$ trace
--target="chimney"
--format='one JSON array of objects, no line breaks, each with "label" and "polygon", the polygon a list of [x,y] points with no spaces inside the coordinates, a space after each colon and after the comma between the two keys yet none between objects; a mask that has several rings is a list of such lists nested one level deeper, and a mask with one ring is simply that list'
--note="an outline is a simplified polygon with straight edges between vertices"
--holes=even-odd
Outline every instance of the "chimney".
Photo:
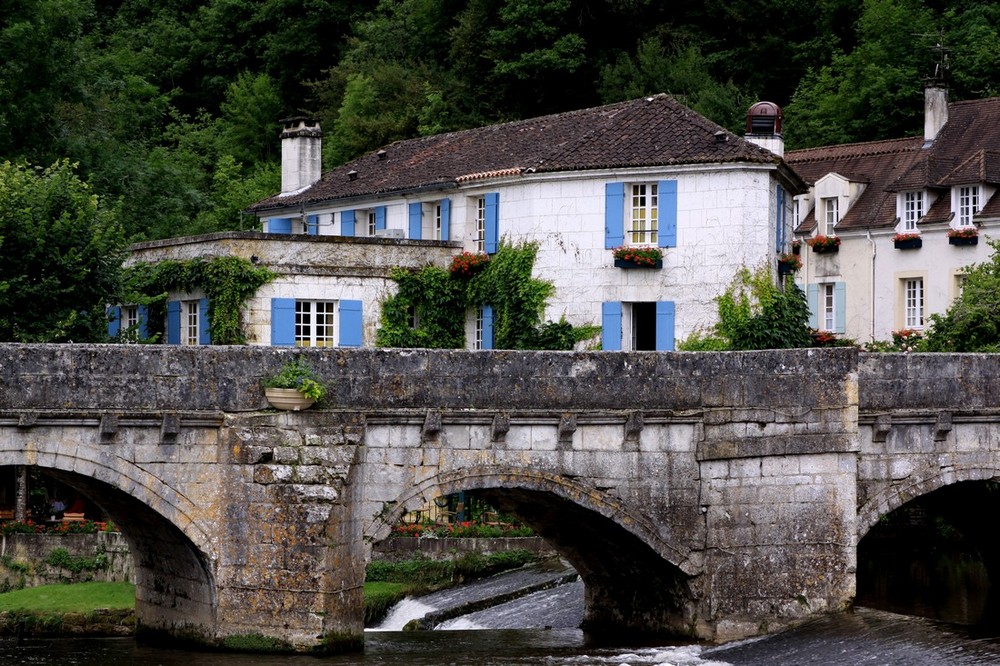
[{"label": "chimney", "polygon": [[282,119],[283,131],[281,135],[281,192],[285,194],[301,190],[319,181],[321,177],[321,141],[322,133],[317,121],[302,116]]},{"label": "chimney", "polygon": [[948,121],[948,88],[942,83],[935,80],[926,85],[925,89],[924,148],[932,145],[938,134]]},{"label": "chimney", "polygon": [[782,133],[783,110],[777,105],[771,102],[763,101],[754,104],[748,109],[745,139],[752,143],[768,150],[780,157],[784,156],[784,143]]}]

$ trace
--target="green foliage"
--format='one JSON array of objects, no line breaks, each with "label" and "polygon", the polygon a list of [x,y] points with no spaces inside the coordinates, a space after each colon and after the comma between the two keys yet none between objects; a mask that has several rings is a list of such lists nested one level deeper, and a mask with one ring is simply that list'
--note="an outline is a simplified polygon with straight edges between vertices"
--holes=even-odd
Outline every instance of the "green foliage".
[{"label": "green foliage", "polygon": [[106,335],[106,304],[114,301],[120,286],[124,240],[115,209],[107,207],[77,175],[74,166],[62,159],[46,169],[7,162],[0,164],[0,342],[90,342],[103,340]]},{"label": "green foliage", "polygon": [[716,329],[720,336],[728,340],[733,350],[799,348],[812,346],[812,340],[808,326],[809,312],[805,296],[790,278],[786,279],[783,290],[775,286],[769,266],[762,266],[753,273],[747,268],[740,269],[726,292],[718,298],[719,322]]},{"label": "green foliage", "polygon": [[48,565],[64,569],[73,573],[80,573],[86,571],[97,571],[105,569],[109,566],[109,560],[103,549],[96,553],[94,557],[78,556],[71,556],[66,548],[57,548],[52,550],[43,562]]},{"label": "green foliage", "polygon": [[68,613],[72,612],[83,613],[101,609],[130,609],[134,607],[135,588],[131,583],[85,582],[86,583],[45,585],[0,594],[0,611],[19,611]]},{"label": "green foliage", "polygon": [[297,357],[283,365],[278,373],[264,381],[263,385],[267,388],[297,389],[306,397],[318,401],[324,398],[328,390],[315,370],[304,358]]},{"label": "green foliage", "polygon": [[242,324],[242,310],[246,302],[261,286],[274,278],[274,273],[265,268],[256,267],[246,259],[230,256],[182,261],[169,260],[153,264],[139,263],[127,269],[127,284],[122,302],[144,304],[148,309],[148,332],[153,340],[162,335],[162,327],[168,291],[190,291],[201,289],[209,299],[209,332],[213,344],[245,344],[246,339]]},{"label": "green foliage", "polygon": [[534,553],[521,549],[516,549],[485,555],[473,552],[466,553],[456,559],[446,560],[434,560],[423,557],[397,562],[374,560],[367,565],[366,572],[366,584],[370,582],[388,582],[403,583],[422,586],[423,590],[434,589],[492,575],[503,571],[520,567],[530,563],[537,559]]},{"label": "green foliage", "polygon": [[677,351],[698,352],[725,351],[730,349],[729,342],[725,339],[717,336],[710,332],[698,331],[694,331],[689,337],[684,340],[677,343]]},{"label": "green foliage", "polygon": [[931,314],[930,327],[926,337],[926,350],[940,352],[1000,352],[1000,240],[987,239],[993,251],[988,261],[970,266],[967,270],[960,297],[956,299],[944,314]]},{"label": "green foliage", "polygon": [[397,269],[393,271],[392,278],[398,283],[398,293],[383,303],[380,328],[377,333],[376,344],[381,347],[412,348],[461,348],[464,344],[465,283],[452,277],[448,271],[432,266],[414,272]]}]

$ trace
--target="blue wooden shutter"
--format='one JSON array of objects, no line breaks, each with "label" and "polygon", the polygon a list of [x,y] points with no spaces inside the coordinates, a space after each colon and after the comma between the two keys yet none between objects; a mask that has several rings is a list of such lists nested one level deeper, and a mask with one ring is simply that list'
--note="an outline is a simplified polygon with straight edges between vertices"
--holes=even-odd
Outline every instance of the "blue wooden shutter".
[{"label": "blue wooden shutter", "polygon": [[386,229],[386,206],[379,206],[375,208],[375,227],[376,231]]},{"label": "blue wooden shutter", "polygon": [[181,305],[180,301],[169,301],[167,304],[167,344],[180,344],[180,333]]},{"label": "blue wooden shutter", "polygon": [[493,350],[495,345],[494,336],[494,312],[492,306],[486,305],[482,307],[482,342],[481,349]]},{"label": "blue wooden shutter", "polygon": [[845,282],[836,282],[834,286],[834,306],[835,328],[836,333],[846,333],[846,286]]},{"label": "blue wooden shutter", "polygon": [[494,254],[498,251],[499,235],[499,193],[487,193],[485,196],[485,252],[488,254]]},{"label": "blue wooden shutter", "polygon": [[807,287],[807,301],[810,315],[809,322],[809,326],[814,329],[818,329],[820,320],[819,313],[819,299],[818,284],[809,284]]},{"label": "blue wooden shutter", "polygon": [[198,315],[199,330],[198,331],[199,344],[206,345],[211,344],[209,313],[209,301],[206,297],[199,300]]},{"label": "blue wooden shutter", "polygon": [[409,238],[418,240],[422,238],[422,203],[409,203]]},{"label": "blue wooden shutter", "polygon": [[340,322],[340,347],[361,347],[363,340],[362,300],[341,300],[339,304]]},{"label": "blue wooden shutter", "polygon": [[148,338],[148,306],[139,304],[137,307],[138,319],[138,336],[140,340],[144,340]]},{"label": "blue wooden shutter", "polygon": [[268,218],[268,233],[278,233],[289,234],[292,232],[291,225],[291,218]]},{"label": "blue wooden shutter", "polygon": [[776,200],[777,204],[776,219],[776,246],[775,250],[780,253],[783,250],[785,242],[785,195],[784,190],[780,184],[776,186]]},{"label": "blue wooden shutter", "polygon": [[658,182],[658,247],[677,247],[677,213],[678,205],[677,180],[666,180]]},{"label": "blue wooden shutter", "polygon": [[295,310],[296,300],[289,298],[271,298],[271,345],[276,346],[295,346]]},{"label": "blue wooden shutter", "polygon": [[450,199],[442,199],[440,203],[441,209],[441,241],[450,241]]},{"label": "blue wooden shutter", "polygon": [[309,235],[318,235],[319,231],[319,216],[315,214],[307,216],[306,229],[306,233]]},{"label": "blue wooden shutter", "polygon": [[605,220],[605,249],[611,249],[622,246],[624,242],[624,183],[606,183]]},{"label": "blue wooden shutter", "polygon": [[356,235],[355,228],[355,210],[346,210],[341,215],[341,236],[350,236],[352,237]]},{"label": "blue wooden shutter", "polygon": [[107,309],[108,322],[107,327],[107,333],[109,337],[114,338],[119,335],[121,328],[121,306],[112,306]]},{"label": "blue wooden shutter", "polygon": [[667,301],[663,302],[657,302],[655,306],[655,318],[656,332],[655,347],[657,351],[673,351],[675,347],[675,338],[674,334],[675,322],[675,306],[674,302]]},{"label": "blue wooden shutter", "polygon": [[608,351],[619,351],[622,347],[622,304],[619,302],[604,302],[602,305],[602,349]]}]

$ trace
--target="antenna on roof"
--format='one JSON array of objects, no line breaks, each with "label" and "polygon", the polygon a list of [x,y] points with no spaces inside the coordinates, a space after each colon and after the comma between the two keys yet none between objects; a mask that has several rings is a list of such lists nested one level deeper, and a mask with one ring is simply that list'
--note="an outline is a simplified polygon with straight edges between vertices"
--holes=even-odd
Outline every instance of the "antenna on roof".
[{"label": "antenna on roof", "polygon": [[942,30],[935,34],[913,34],[915,36],[931,40],[932,44],[929,48],[934,54],[934,65],[933,74],[926,79],[925,83],[930,86],[945,86],[950,65],[949,55],[952,50],[944,46],[944,35]]}]

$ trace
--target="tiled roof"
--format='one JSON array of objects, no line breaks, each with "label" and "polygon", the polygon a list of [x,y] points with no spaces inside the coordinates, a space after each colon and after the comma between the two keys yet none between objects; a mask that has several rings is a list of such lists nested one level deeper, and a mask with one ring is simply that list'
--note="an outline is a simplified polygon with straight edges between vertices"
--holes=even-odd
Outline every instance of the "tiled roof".
[{"label": "tiled roof", "polygon": [[[471,179],[514,175],[527,172],[552,172],[612,168],[744,162],[781,164],[778,156],[735,135],[663,94],[616,104],[473,129],[396,142],[324,174],[320,181],[303,191],[284,196],[275,195],[250,207],[257,211],[281,207],[437,187],[446,188]],[[795,174],[785,168],[785,176],[796,183]]]},{"label": "tiled roof", "polygon": [[[838,228],[846,229],[894,225],[896,220],[895,192],[918,189],[941,190],[959,184],[1000,183],[1000,98],[949,103],[949,119],[932,144],[926,148],[921,137],[832,146],[787,152],[785,159],[807,183],[813,184],[828,173],[836,172],[854,181],[868,183],[863,192],[838,224]],[[924,222],[945,222],[950,216],[950,197],[942,191],[928,208]],[[797,231],[806,232],[813,227],[804,221]],[[979,214],[988,215],[991,206],[1000,206],[992,201]]]}]

